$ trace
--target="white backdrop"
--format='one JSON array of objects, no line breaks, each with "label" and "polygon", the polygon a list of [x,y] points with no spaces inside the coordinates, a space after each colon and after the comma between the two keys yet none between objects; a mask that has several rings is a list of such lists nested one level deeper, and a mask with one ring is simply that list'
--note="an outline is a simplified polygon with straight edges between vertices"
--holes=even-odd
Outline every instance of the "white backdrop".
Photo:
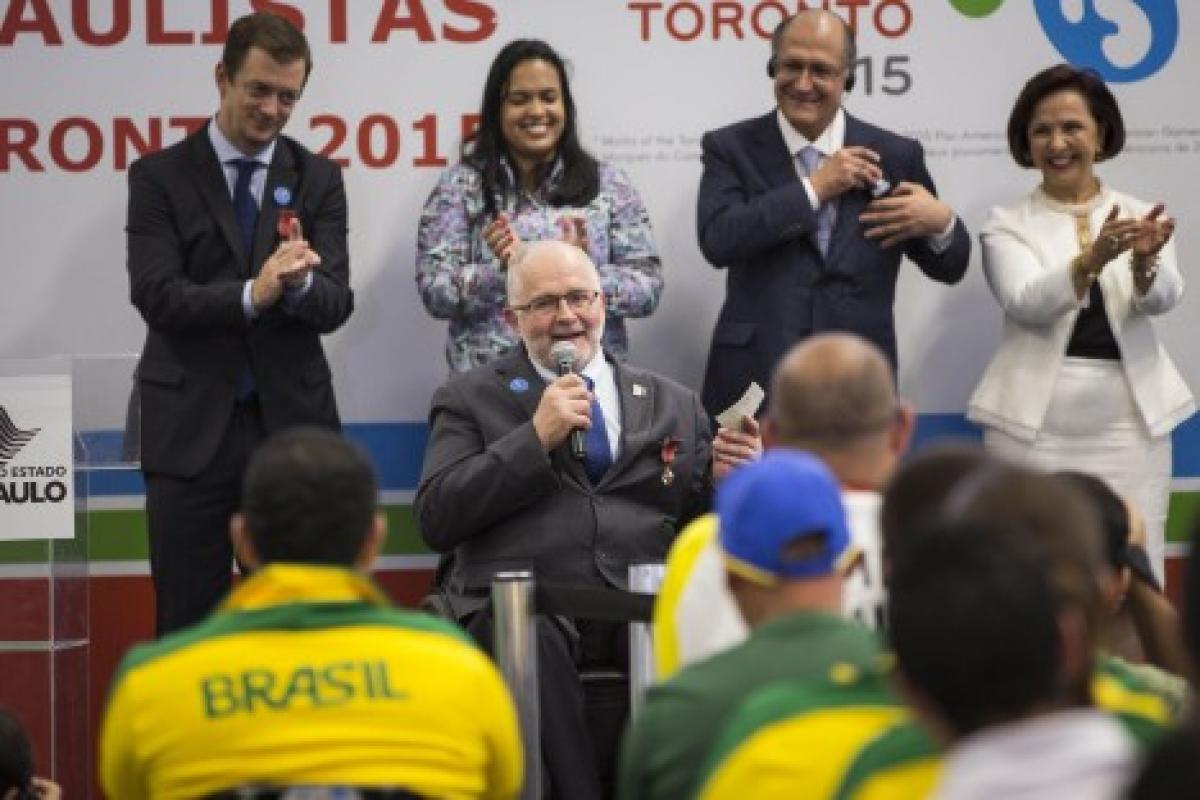
[{"label": "white backdrop", "polygon": [[[545,37],[570,60],[584,141],[598,155],[623,165],[642,192],[654,223],[666,274],[665,298],[654,317],[630,324],[634,360],[698,387],[713,321],[723,293],[723,275],[706,264],[696,246],[694,213],[701,132],[771,108],[766,35],[783,13],[822,2],[623,0],[316,0],[285,3],[227,0],[4,0],[0,27],[0,239],[3,243],[0,356],[134,352],[140,348],[144,324],[130,305],[124,264],[125,166],[136,154],[120,130],[161,128],[163,144],[183,136],[171,117],[205,117],[217,108],[212,72],[221,50],[210,31],[255,7],[300,13],[315,54],[315,71],[287,132],[319,150],[344,126],[348,138],[332,155],[347,158],[355,314],[328,342],[343,416],[348,421],[423,420],[431,391],[444,377],[444,324],[427,317],[414,287],[415,220],[440,167],[414,165],[431,146],[435,154],[455,161],[462,115],[476,112],[488,64],[504,43],[521,36]],[[860,55],[870,57],[845,105],[854,114],[923,139],[938,189],[976,233],[992,204],[1009,202],[1035,185],[1037,176],[1011,164],[1002,129],[1017,91],[1031,73],[1063,58],[1039,20],[1039,11],[1082,22],[1076,36],[1087,40],[1090,25],[1112,23],[1099,49],[1114,69],[1143,66],[1161,49],[1176,0],[824,0],[824,4],[858,21]],[[1107,181],[1141,198],[1162,200],[1180,221],[1179,248],[1187,278],[1200,205],[1192,190],[1200,174],[1200,117],[1195,84],[1200,68],[1197,4],[1179,2],[1178,44],[1154,74],[1114,85],[1130,128],[1130,150],[1100,171]],[[977,251],[965,282],[947,289],[906,272],[897,300],[902,389],[923,411],[960,412],[998,339],[1000,316],[981,277]],[[1198,307],[1190,294],[1159,328],[1192,387],[1200,386],[1200,357],[1188,332]],[[956,10],[998,6],[994,13],[977,19]],[[400,134],[398,153],[388,151],[387,131]],[[123,396],[112,410],[115,425],[124,413]]]}]

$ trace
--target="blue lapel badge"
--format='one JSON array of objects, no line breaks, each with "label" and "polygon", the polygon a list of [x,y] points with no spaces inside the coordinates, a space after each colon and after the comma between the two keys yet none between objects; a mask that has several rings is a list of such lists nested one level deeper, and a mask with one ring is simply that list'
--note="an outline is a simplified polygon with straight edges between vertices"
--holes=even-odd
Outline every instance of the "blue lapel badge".
[{"label": "blue lapel badge", "polygon": [[516,393],[525,393],[529,388],[529,382],[525,379],[520,377],[516,377],[510,380],[509,385],[510,390]]},{"label": "blue lapel badge", "polygon": [[292,201],[292,194],[289,188],[285,186],[277,186],[273,192],[273,199],[277,207],[286,207],[290,205]]}]

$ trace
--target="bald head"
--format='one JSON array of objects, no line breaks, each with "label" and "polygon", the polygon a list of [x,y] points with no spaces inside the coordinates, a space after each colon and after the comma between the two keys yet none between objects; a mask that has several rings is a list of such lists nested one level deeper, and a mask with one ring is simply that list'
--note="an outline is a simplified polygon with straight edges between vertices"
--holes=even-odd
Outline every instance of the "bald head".
[{"label": "bald head", "polygon": [[770,410],[774,433],[780,445],[821,451],[855,444],[861,440],[886,433],[896,417],[897,401],[891,368],[883,354],[871,343],[857,335],[839,332],[815,335],[794,346],[779,364],[773,378]]},{"label": "bald head", "polygon": [[599,289],[598,276],[595,265],[585,251],[578,247],[559,240],[538,240],[521,246],[514,255],[509,265],[506,276],[506,289],[510,305],[528,302],[528,282],[524,276],[550,265],[589,272],[595,277],[595,286]]},{"label": "bald head", "polygon": [[825,36],[836,34],[842,38],[843,56],[845,64],[852,67],[856,58],[856,38],[853,28],[841,17],[833,12],[817,8],[812,8],[800,11],[785,19],[777,25],[772,34],[772,54],[778,55],[783,39],[790,33],[802,33],[806,36],[818,35]]}]

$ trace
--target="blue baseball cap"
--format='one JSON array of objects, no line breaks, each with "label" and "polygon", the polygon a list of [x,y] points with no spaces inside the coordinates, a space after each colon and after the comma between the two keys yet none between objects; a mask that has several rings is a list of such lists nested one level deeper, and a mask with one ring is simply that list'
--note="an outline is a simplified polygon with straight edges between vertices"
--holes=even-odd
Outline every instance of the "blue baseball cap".
[{"label": "blue baseball cap", "polygon": [[831,471],[816,456],[796,450],[768,451],[761,459],[736,469],[719,485],[716,495],[719,539],[729,571],[764,585],[774,585],[782,579],[800,579],[834,574],[838,560],[849,544],[850,537],[839,485]]}]

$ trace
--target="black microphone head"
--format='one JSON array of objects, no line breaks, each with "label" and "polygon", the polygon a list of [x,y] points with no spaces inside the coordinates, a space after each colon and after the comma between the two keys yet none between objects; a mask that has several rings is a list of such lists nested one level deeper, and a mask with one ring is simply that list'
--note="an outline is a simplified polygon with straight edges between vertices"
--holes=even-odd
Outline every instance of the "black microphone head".
[{"label": "black microphone head", "polygon": [[550,350],[550,356],[555,365],[557,370],[560,375],[564,375],[574,371],[577,358],[577,351],[575,345],[569,341],[558,341],[553,344]]}]

